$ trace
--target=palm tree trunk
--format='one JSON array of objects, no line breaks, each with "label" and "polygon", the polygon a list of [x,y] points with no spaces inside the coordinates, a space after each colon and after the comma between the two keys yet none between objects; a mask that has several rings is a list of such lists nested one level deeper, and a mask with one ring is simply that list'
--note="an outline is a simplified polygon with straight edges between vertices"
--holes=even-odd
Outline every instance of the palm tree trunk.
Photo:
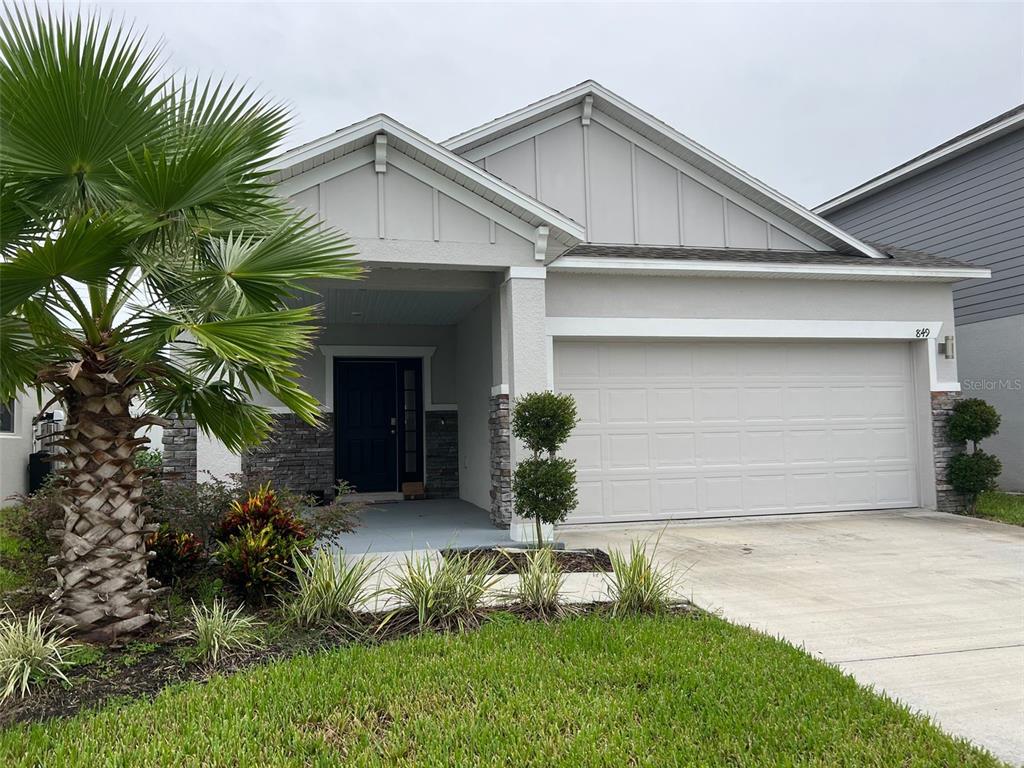
[{"label": "palm tree trunk", "polygon": [[57,620],[93,641],[110,642],[118,636],[139,630],[157,619],[151,610],[157,582],[147,577],[147,552],[144,537],[157,526],[146,526],[142,484],[146,471],[135,467],[133,455],[148,443],[148,438],[135,436],[138,429],[149,421],[132,417],[130,409],[135,387],[124,385],[117,374],[81,370],[62,378],[61,397],[67,407],[67,424],[58,443],[64,450],[58,471],[66,487],[63,528],[50,534],[60,540],[58,555],[49,559],[56,572],[58,585],[52,596],[57,604]]}]

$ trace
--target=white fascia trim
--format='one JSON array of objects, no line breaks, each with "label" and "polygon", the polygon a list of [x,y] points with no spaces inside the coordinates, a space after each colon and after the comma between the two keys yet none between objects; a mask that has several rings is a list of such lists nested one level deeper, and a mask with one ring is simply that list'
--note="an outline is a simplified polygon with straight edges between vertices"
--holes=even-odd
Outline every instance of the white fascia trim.
[{"label": "white fascia trim", "polygon": [[500,132],[534,117],[581,100],[587,95],[595,96],[652,130],[658,132],[690,153],[726,173],[777,204],[788,209],[814,227],[827,233],[856,251],[872,258],[885,258],[884,254],[842,230],[724,159],[673,128],[592,80],[585,82],[490,122],[453,137],[442,143],[443,147],[457,152],[461,147],[481,141],[489,135]]},{"label": "white fascia trim", "polygon": [[844,277],[855,278],[874,277],[898,279],[912,279],[955,280],[988,278],[992,275],[989,269],[969,267],[958,268],[948,267],[890,267],[866,262],[862,265],[814,264],[777,264],[742,262],[690,261],[663,259],[590,257],[581,256],[561,256],[547,266],[552,272],[599,272],[651,274],[737,274],[747,276],[820,276],[840,279]]},{"label": "white fascia trim", "polygon": [[813,209],[815,214],[826,215],[858,200],[965,152],[980,144],[987,142],[1024,125],[1024,112],[1011,116],[985,129],[972,134],[951,145],[929,153],[910,163],[854,188],[839,196],[825,202]]},{"label": "white fascia trim", "polygon": [[436,351],[436,347],[430,346],[421,347],[415,346],[371,346],[349,345],[322,345],[318,347],[325,357],[324,402],[325,410],[333,412],[334,406],[333,378],[334,358],[418,358],[422,360],[422,380],[424,410],[455,410],[456,406],[445,404],[434,404],[432,400],[431,383],[431,359]]},{"label": "white fascia trim", "polygon": [[585,230],[583,226],[543,204],[476,166],[470,162],[401,124],[386,115],[380,114],[275,158],[267,166],[268,171],[283,170],[312,159],[329,150],[370,135],[384,133],[402,141],[424,154],[483,187],[489,192],[504,199],[535,217],[558,229],[570,238],[581,241],[585,238]]},{"label": "white fascia trim", "polygon": [[[960,384],[953,382],[939,382],[937,368],[937,342],[943,327],[942,321],[782,320],[746,319],[580,317],[549,317],[545,323],[550,348],[556,338],[654,339],[809,339],[908,341],[928,342],[929,391],[960,391]],[[548,370],[549,386],[553,386],[553,351],[550,351]]]},{"label": "white fascia trim", "polygon": [[577,317],[547,317],[546,332],[551,337],[598,338],[728,338],[767,339],[833,339],[914,340],[937,339],[942,329],[942,321],[797,320],[673,318]]},{"label": "white fascia trim", "polygon": [[507,279],[546,279],[546,267],[534,267],[512,266],[508,268]]}]

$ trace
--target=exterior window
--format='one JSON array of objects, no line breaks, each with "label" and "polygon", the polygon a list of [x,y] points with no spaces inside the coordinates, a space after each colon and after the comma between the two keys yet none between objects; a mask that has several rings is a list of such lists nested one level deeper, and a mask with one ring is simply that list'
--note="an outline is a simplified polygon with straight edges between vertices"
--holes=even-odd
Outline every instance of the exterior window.
[{"label": "exterior window", "polygon": [[15,404],[12,399],[11,401],[0,403],[0,433],[14,433],[14,414]]},{"label": "exterior window", "polygon": [[418,410],[417,397],[416,374],[414,370],[406,369],[403,373],[403,384],[404,426],[405,430],[404,441],[404,471],[411,474],[416,473],[418,466],[417,415]]}]

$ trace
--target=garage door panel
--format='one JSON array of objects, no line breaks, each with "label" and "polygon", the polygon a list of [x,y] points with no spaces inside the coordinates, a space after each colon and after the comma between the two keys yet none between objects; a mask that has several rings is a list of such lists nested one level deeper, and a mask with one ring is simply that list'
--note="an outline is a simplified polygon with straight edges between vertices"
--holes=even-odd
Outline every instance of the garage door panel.
[{"label": "garage door panel", "polygon": [[697,405],[696,420],[702,423],[736,422],[740,420],[739,391],[737,387],[724,387],[702,386],[697,391],[696,401]]},{"label": "garage door panel", "polygon": [[785,419],[783,387],[779,386],[771,387],[748,387],[741,391],[741,415],[746,423],[760,422],[779,422]]},{"label": "garage door panel", "polygon": [[692,389],[672,388],[659,388],[652,392],[652,404],[651,417],[656,424],[661,424],[677,422],[692,422],[694,413],[694,398]]},{"label": "garage door panel", "polygon": [[691,469],[696,468],[696,437],[695,433],[681,432],[674,433],[666,432],[660,432],[653,435],[654,469],[670,469],[677,468]]},{"label": "garage door panel", "polygon": [[656,509],[661,516],[668,517],[696,514],[699,510],[698,499],[698,490],[696,477],[683,478],[655,479],[655,487]]},{"label": "garage door panel", "polygon": [[611,424],[622,423],[638,423],[645,424],[648,419],[647,399],[648,393],[646,389],[632,388],[620,388],[616,387],[608,389],[605,393],[605,423]]},{"label": "garage door panel", "polygon": [[917,484],[912,372],[907,344],[796,343],[732,342],[716,343],[558,342],[555,347],[556,389],[576,395],[581,421],[566,447],[566,454],[577,460],[580,505],[568,522],[595,522],[905,506],[916,504]]}]

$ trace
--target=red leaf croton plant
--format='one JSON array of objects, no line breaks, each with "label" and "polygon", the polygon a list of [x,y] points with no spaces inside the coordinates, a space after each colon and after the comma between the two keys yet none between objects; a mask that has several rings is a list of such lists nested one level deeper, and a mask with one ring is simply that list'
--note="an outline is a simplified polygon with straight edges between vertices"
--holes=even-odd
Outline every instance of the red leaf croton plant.
[{"label": "red leaf croton plant", "polygon": [[67,412],[59,471],[66,490],[53,597],[59,621],[100,641],[152,623],[154,580],[148,577],[142,475],[133,458],[148,442],[139,429],[176,414],[191,414],[200,427],[237,451],[266,437],[272,420],[267,409],[251,403],[254,392],[264,390],[311,424],[319,418],[318,402],[300,388],[296,365],[316,333],[317,307],[304,297],[310,278],[356,278],[360,270],[346,236],[322,227],[275,195],[264,165],[286,133],[290,118],[287,109],[233,83],[165,77],[159,51],[133,31],[97,17],[66,16],[8,7],[0,19],[0,307],[0,398],[7,400],[34,389]]}]

